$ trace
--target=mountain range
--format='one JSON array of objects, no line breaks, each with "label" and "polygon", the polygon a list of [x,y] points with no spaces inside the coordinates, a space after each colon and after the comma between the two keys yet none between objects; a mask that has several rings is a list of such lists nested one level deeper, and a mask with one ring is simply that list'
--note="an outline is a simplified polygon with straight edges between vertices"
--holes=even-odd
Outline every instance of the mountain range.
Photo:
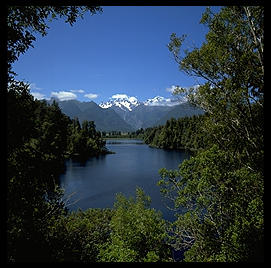
[{"label": "mountain range", "polygon": [[149,99],[143,102],[138,101],[137,97],[129,97],[126,95],[119,94],[119,96],[112,98],[107,102],[100,103],[99,105],[92,101],[88,102],[81,102],[77,100],[72,100],[60,101],[55,98],[51,98],[50,103],[54,100],[58,103],[63,113],[72,118],[78,117],[79,121],[81,122],[85,120],[94,121],[96,126],[96,129],[100,131],[114,131],[131,132],[141,128],[151,127],[165,124],[168,119],[202,114],[204,111],[193,106],[187,102],[182,102],[175,100],[168,99],[158,96],[152,99]]}]

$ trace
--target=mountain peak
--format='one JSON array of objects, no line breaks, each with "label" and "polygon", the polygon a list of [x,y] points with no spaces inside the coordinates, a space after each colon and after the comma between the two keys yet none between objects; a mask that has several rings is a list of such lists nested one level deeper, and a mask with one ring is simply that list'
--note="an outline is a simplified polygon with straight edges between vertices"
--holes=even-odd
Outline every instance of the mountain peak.
[{"label": "mountain peak", "polygon": [[106,102],[102,102],[99,106],[102,108],[109,108],[113,106],[119,107],[121,110],[126,111],[131,111],[140,104],[140,103],[136,97],[130,97],[125,94],[116,94],[112,96],[109,101]]},{"label": "mountain peak", "polygon": [[[81,123],[85,120],[94,121],[98,131],[117,131],[130,132],[137,129],[151,127],[157,125],[164,125],[167,119],[194,115],[204,113],[201,109],[196,108],[187,103],[178,103],[181,105],[176,105],[177,101],[171,101],[171,102],[163,97],[157,96],[144,102],[139,102],[136,97],[116,96],[106,103],[98,105],[94,101],[86,102],[82,102],[75,100],[58,101],[59,106],[64,113],[71,118],[78,117]],[[105,108],[113,107],[109,109],[101,109],[107,107]]]},{"label": "mountain peak", "polygon": [[156,96],[156,97],[149,99],[148,99],[142,103],[146,106],[173,106],[177,105],[181,103],[181,101],[177,99],[166,98],[161,96]]},{"label": "mountain peak", "polygon": [[99,106],[104,109],[112,107],[117,107],[123,111],[127,112],[128,111],[130,112],[135,108],[140,105],[151,106],[167,106],[171,107],[180,104],[184,102],[179,99],[173,98],[166,98],[161,96],[157,96],[153,98],[147,99],[146,101],[140,102],[137,98],[133,96],[129,96],[125,94],[115,94],[108,100],[110,101],[100,103]]}]

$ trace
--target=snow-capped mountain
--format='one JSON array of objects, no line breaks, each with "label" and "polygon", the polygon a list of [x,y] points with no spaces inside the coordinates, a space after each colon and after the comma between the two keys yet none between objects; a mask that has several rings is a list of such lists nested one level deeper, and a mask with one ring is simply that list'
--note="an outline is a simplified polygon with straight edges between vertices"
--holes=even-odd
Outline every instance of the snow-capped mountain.
[{"label": "snow-capped mountain", "polygon": [[126,94],[115,94],[106,102],[99,104],[100,107],[105,109],[105,110],[109,108],[115,111],[123,120],[136,129],[149,127],[155,125],[156,121],[164,117],[166,113],[167,113],[176,106],[182,103],[179,99],[175,99],[167,98],[161,96],[157,96],[140,102],[136,97],[127,96]]},{"label": "snow-capped mountain", "polygon": [[180,100],[176,99],[165,98],[160,96],[156,96],[156,97],[149,99],[143,102],[144,105],[149,106],[174,106],[180,104],[181,102]]},{"label": "snow-capped mountain", "polygon": [[125,111],[131,111],[136,107],[140,105],[140,103],[136,97],[130,97],[125,94],[116,94],[111,97],[109,101],[105,102],[103,102],[100,104],[98,105],[102,108],[109,108],[113,106],[118,107],[122,110]]},{"label": "snow-capped mountain", "polygon": [[181,103],[180,100],[175,99],[165,98],[161,96],[157,96],[155,97],[142,102],[140,102],[137,98],[132,96],[132,97],[128,96],[125,94],[116,94],[111,97],[109,101],[100,103],[99,106],[102,108],[118,107],[122,110],[125,111],[129,111],[131,112],[135,108],[140,105],[151,106],[173,106],[177,105]]},{"label": "snow-capped mountain", "polygon": [[[168,119],[195,115],[204,113],[201,109],[192,106],[186,102],[182,102],[172,101],[160,96],[141,102],[135,97],[129,97],[123,94],[116,94],[107,102],[101,104],[98,106],[94,101],[86,102],[82,102],[75,100],[60,101],[56,99],[62,111],[72,119],[77,117],[81,123],[85,120],[94,121],[97,129],[100,131],[117,131],[130,132],[142,128],[146,128],[165,124]],[[52,98],[49,102],[50,103],[54,102]]]}]

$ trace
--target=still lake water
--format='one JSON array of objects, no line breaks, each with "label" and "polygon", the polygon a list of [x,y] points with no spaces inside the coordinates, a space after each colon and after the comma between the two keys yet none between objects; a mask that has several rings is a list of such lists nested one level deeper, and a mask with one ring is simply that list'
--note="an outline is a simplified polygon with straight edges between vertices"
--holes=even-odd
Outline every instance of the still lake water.
[{"label": "still lake water", "polygon": [[115,201],[116,193],[123,193],[126,197],[135,196],[135,191],[137,186],[142,188],[146,194],[151,197],[151,207],[161,211],[164,219],[172,221],[175,213],[166,208],[164,201],[161,196],[157,182],[161,179],[158,172],[160,168],[177,169],[179,164],[185,159],[189,158],[189,154],[183,151],[165,150],[152,148],[138,140],[121,139],[123,140],[108,140],[106,147],[116,153],[91,158],[83,164],[69,159],[66,163],[66,172],[60,176],[60,186],[65,189],[64,199],[73,194],[69,199],[67,205],[70,210],[76,210],[79,208],[83,210],[90,208],[112,208]]}]

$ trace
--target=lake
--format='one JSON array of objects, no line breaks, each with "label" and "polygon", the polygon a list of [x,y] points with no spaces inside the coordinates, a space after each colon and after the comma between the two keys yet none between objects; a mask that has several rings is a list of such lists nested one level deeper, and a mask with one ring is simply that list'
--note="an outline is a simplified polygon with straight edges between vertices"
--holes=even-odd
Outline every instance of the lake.
[{"label": "lake", "polygon": [[151,207],[161,211],[165,220],[174,221],[174,212],[166,208],[157,183],[161,179],[158,172],[160,168],[177,169],[179,164],[185,159],[189,158],[189,154],[184,151],[156,149],[150,147],[139,140],[123,139],[115,140],[107,140],[107,148],[116,154],[109,154],[91,158],[83,164],[72,160],[66,160],[66,172],[60,176],[60,186],[65,189],[64,199],[68,198],[67,207],[71,210],[94,208],[112,208],[115,201],[116,193],[123,193],[126,197],[135,196],[135,191],[137,186],[142,188],[146,194],[152,198]]}]

